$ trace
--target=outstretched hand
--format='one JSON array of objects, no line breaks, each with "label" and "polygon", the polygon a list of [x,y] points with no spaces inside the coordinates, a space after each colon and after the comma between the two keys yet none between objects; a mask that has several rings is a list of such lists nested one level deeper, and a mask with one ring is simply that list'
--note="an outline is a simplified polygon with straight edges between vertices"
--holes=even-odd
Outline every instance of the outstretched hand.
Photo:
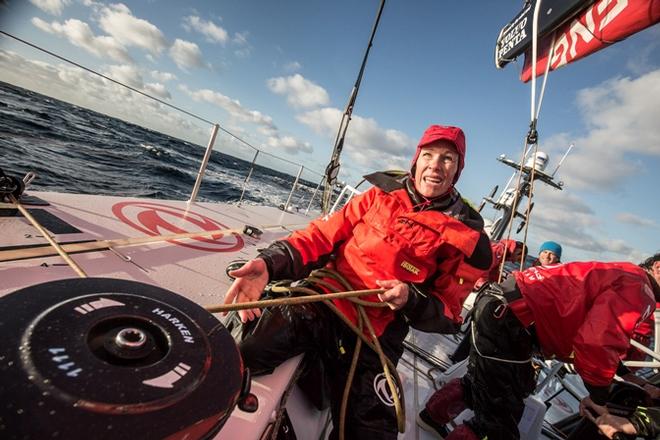
[{"label": "outstretched hand", "polygon": [[[241,303],[255,301],[259,300],[269,280],[268,270],[265,261],[259,257],[248,262],[240,268],[229,272],[229,275],[235,278],[235,279],[226,294],[224,304]],[[261,309],[247,309],[238,311],[239,316],[243,323],[250,321],[261,316]],[[226,315],[225,311],[222,315]]]},{"label": "outstretched hand", "polygon": [[405,306],[408,300],[409,294],[409,288],[407,284],[398,280],[377,280],[376,284],[382,288],[386,289],[385,292],[378,294],[379,299],[384,302],[393,310],[398,310]]}]

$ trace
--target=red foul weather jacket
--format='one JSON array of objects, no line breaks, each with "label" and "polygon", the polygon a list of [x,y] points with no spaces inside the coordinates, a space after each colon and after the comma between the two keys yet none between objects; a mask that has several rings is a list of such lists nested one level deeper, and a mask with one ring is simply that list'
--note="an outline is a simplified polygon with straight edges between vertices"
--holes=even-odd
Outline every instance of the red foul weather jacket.
[{"label": "red foul weather jacket", "polygon": [[[460,321],[462,305],[476,279],[483,275],[491,263],[489,241],[483,230],[483,221],[476,211],[463,202],[456,190],[441,200],[426,201],[417,194],[409,177],[394,178],[383,173],[377,173],[366,177],[374,186],[364,193],[355,197],[340,211],[327,218],[314,221],[304,230],[295,232],[285,240],[276,242],[259,254],[266,262],[271,280],[304,278],[314,269],[327,265],[345,277],[354,289],[380,288],[375,281],[396,279],[408,283],[411,288],[408,302],[401,311],[413,327],[426,331],[451,332]],[[366,308],[378,337],[395,317],[395,312],[388,308]],[[349,300],[334,300],[335,304],[352,322],[356,323],[356,309]],[[379,302],[377,295],[361,297],[368,301]]]},{"label": "red foul weather jacket", "polygon": [[630,345],[629,341],[638,325],[649,317],[655,308],[653,292],[644,270],[630,263],[573,262],[564,264],[533,267],[522,272],[514,272],[516,283],[533,317],[540,346],[545,356],[555,356],[560,360],[572,362],[587,386],[603,387],[610,384],[620,362]]},{"label": "red foul weather jacket", "polygon": [[478,289],[486,282],[498,282],[500,267],[506,251],[506,257],[510,258],[516,250],[517,240],[504,239],[496,242],[491,242],[492,258],[492,262],[488,272],[487,277],[480,278],[475,284],[474,289]]}]

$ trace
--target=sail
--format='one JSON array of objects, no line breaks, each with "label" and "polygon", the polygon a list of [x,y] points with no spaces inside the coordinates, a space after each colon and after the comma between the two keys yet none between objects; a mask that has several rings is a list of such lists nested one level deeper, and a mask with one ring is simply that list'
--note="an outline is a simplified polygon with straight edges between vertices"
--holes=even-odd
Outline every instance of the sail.
[{"label": "sail", "polygon": [[[660,0],[599,0],[585,9],[577,16],[540,40],[537,62],[537,75],[543,74],[550,60],[550,71],[589,55],[603,48],[615,43],[660,21]],[[532,74],[531,46],[525,53],[525,61],[520,79],[524,82],[531,80]],[[555,35],[552,56],[549,60],[550,49],[553,34]]]},{"label": "sail", "polygon": [[[501,30],[496,43],[495,52],[495,66],[500,69],[530,48],[532,43],[534,11],[539,0],[534,1],[528,0],[519,14],[505,26]],[[541,8],[538,17],[538,33],[540,37],[546,35],[576,15],[595,0],[542,0],[539,6]]]}]

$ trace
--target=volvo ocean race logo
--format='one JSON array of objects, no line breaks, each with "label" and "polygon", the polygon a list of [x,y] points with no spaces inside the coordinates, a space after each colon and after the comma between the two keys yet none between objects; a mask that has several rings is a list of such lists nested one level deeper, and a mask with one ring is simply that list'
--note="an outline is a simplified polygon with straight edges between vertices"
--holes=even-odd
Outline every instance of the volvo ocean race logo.
[{"label": "volvo ocean race logo", "polygon": [[[384,373],[379,373],[374,379],[373,384],[374,390],[379,399],[387,406],[392,407],[394,406],[394,400],[388,384],[386,377]],[[395,382],[395,386],[398,397],[400,398],[401,394],[399,389]]]},{"label": "volvo ocean race logo", "polygon": [[[151,236],[180,234],[203,231],[210,231],[228,229],[226,226],[198,213],[153,202],[132,201],[116,203],[112,208],[113,214],[122,221],[135,229]],[[173,239],[167,241],[173,244],[199,250],[213,252],[231,252],[241,249],[244,245],[243,239],[238,234],[234,233],[227,235],[220,233],[209,237],[199,237],[179,240]]]}]

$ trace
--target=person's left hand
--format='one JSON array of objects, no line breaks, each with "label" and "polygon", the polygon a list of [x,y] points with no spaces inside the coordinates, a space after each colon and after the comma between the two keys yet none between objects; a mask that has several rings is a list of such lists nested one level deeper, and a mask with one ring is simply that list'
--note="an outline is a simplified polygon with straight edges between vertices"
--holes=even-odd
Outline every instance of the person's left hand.
[{"label": "person's left hand", "polygon": [[376,283],[382,288],[386,289],[385,292],[377,295],[382,302],[386,302],[389,307],[393,310],[399,310],[407,303],[409,295],[409,288],[407,284],[398,280],[377,280]]}]

